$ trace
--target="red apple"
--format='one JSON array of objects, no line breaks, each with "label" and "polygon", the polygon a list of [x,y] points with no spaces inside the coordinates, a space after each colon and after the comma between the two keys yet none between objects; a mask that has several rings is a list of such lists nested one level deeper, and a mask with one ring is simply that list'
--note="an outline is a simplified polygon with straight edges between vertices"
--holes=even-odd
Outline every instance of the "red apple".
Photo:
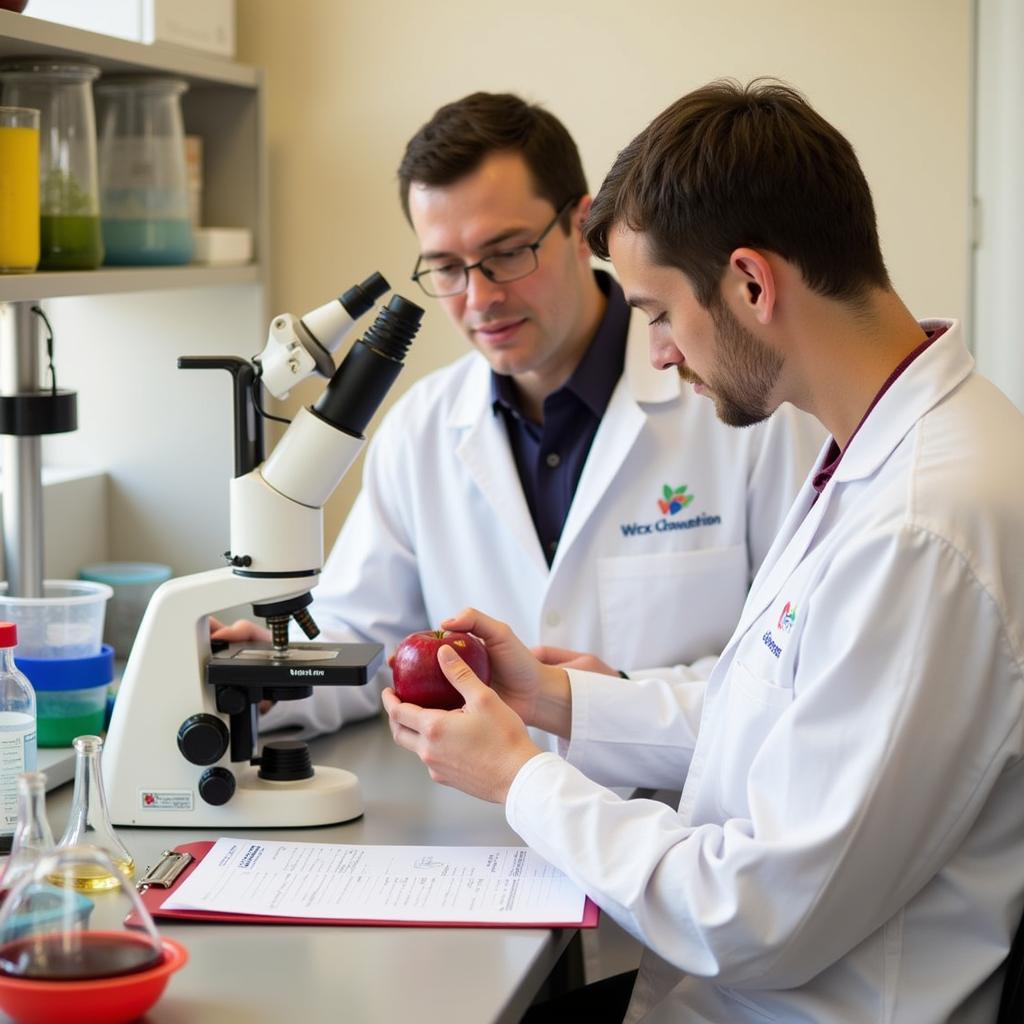
[{"label": "red apple", "polygon": [[451,646],[485,684],[489,684],[491,676],[489,660],[485,646],[478,638],[468,633],[429,630],[408,635],[398,646],[389,661],[392,671],[395,692],[401,700],[424,707],[450,710],[463,707],[464,699],[445,677],[437,660],[437,651],[444,646]]}]

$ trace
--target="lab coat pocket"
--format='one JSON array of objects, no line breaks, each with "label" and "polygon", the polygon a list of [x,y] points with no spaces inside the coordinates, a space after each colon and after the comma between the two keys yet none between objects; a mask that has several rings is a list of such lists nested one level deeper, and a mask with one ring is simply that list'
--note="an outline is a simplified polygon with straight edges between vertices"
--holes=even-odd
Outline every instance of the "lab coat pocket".
[{"label": "lab coat pocket", "polygon": [[597,568],[602,632],[602,655],[615,667],[625,669],[663,667],[718,655],[732,634],[741,613],[748,585],[747,551],[743,545],[707,549],[599,558]]},{"label": "lab coat pocket", "polygon": [[735,660],[716,700],[714,712],[715,747],[718,751],[714,773],[709,772],[708,778],[718,778],[720,808],[726,817],[747,817],[750,811],[748,790],[751,766],[772,729],[793,702],[793,689],[754,675],[743,662]]}]

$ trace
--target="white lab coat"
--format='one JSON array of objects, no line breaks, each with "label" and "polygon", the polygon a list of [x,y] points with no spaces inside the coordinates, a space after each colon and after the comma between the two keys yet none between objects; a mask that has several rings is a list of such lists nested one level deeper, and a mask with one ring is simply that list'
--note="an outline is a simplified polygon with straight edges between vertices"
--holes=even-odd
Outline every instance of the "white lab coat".
[{"label": "white lab coat", "polygon": [[[738,626],[706,685],[683,679],[620,683],[572,672],[572,735],[567,762],[547,751],[524,765],[509,792],[507,819],[529,844],[576,879],[603,908],[647,946],[628,1022],[806,1022],[810,1024],[993,1024],[1001,977],[996,974],[1024,905],[1024,484],[1024,418],[991,383],[971,373],[973,363],[955,323],[895,381],[852,441],[832,481],[812,508],[812,489],[806,484],[755,581]],[[679,811],[645,800],[622,801],[598,784],[676,787],[685,780]]]},{"label": "white lab coat", "polygon": [[[633,315],[625,366],[593,443],[551,568],[546,562],[518,478],[503,419],[492,411],[488,363],[475,352],[416,383],[386,416],[369,447],[361,491],[326,564],[311,608],[325,639],[383,642],[388,653],[409,633],[431,627],[468,605],[508,622],[525,643],[555,645],[595,653],[622,670],[716,657],[737,621],[749,586],[825,436],[816,422],[790,408],[758,427],[736,432],[718,422],[711,401],[695,395],[672,371],[655,371],[649,363],[645,318]],[[317,688],[310,700],[277,704],[263,718],[263,730],[299,723],[323,733],[378,711],[380,686],[391,684],[387,669],[365,688]],[[665,515],[658,506],[664,487],[685,487],[690,504]]]}]

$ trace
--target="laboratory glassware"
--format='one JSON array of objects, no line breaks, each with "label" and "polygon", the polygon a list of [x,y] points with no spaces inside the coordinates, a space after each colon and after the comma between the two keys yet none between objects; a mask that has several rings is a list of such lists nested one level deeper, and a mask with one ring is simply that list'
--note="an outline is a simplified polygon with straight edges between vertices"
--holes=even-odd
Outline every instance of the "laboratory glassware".
[{"label": "laboratory glassware", "polygon": [[101,754],[103,742],[99,736],[78,736],[73,743],[76,755],[74,789],[71,812],[66,829],[58,844],[58,849],[86,844],[100,848],[117,868],[118,872],[101,871],[93,865],[83,862],[79,877],[67,872],[59,878],[51,879],[57,885],[69,885],[86,892],[105,891],[121,885],[120,876],[131,877],[135,870],[134,859],[115,834],[109,818],[101,770]]},{"label": "laboratory glassware", "polygon": [[39,111],[31,108],[2,106],[0,110],[0,273],[22,273],[34,271],[39,261],[40,247],[39,192]]},{"label": "laboratory glassware", "polygon": [[192,259],[193,243],[183,122],[180,97],[189,88],[184,80],[166,77],[127,75],[105,77],[96,87],[99,112],[99,160],[106,263],[122,265],[186,264]]},{"label": "laboratory glassware", "polygon": [[52,851],[55,844],[45,811],[45,774],[40,772],[26,772],[18,776],[18,818],[10,855],[0,881],[0,889],[11,890],[24,875],[30,873],[41,856]]},{"label": "laboratory glassware", "polygon": [[4,103],[38,109],[40,113],[40,269],[93,269],[103,262],[97,167],[95,118],[91,85],[100,69],[88,64],[39,58],[10,60],[0,63],[0,94]]}]

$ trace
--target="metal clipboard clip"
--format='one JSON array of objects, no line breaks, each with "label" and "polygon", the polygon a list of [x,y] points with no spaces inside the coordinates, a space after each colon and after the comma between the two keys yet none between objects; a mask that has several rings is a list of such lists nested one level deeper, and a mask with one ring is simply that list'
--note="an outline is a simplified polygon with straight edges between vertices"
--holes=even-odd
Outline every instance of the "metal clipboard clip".
[{"label": "metal clipboard clip", "polygon": [[194,859],[191,853],[168,850],[163,852],[161,860],[147,870],[136,886],[139,892],[145,892],[149,887],[170,888],[174,884],[184,870]]}]

